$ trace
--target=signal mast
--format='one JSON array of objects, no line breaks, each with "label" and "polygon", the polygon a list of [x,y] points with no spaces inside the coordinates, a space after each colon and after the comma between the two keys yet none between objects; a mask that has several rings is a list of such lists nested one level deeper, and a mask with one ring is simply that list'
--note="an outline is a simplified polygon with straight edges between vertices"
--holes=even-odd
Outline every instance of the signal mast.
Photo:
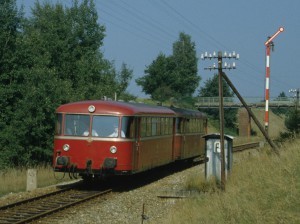
[{"label": "signal mast", "polygon": [[266,132],[268,132],[269,122],[269,99],[270,95],[269,90],[270,69],[270,50],[272,47],[272,52],[274,48],[274,44],[272,40],[282,32],[284,31],[284,27],[280,27],[276,33],[272,36],[267,38],[269,39],[265,42],[266,50],[266,72],[265,91],[265,128]]}]

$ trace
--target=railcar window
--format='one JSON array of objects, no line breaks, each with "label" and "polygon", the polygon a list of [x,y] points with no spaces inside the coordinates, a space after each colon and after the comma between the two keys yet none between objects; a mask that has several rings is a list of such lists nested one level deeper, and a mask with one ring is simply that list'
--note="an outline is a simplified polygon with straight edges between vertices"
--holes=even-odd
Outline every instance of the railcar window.
[{"label": "railcar window", "polygon": [[180,133],[180,120],[181,119],[177,118],[175,120],[175,124],[176,130],[175,128],[176,132],[176,133]]},{"label": "railcar window", "polygon": [[173,118],[165,117],[142,117],[141,122],[141,135],[142,137],[149,136],[155,136],[172,134],[173,126],[172,124]]},{"label": "railcar window", "polygon": [[200,118],[198,121],[198,131],[201,132],[202,132],[203,128],[202,121]]},{"label": "railcar window", "polygon": [[197,128],[197,120],[195,119],[188,119],[187,122],[187,133],[192,133],[196,132]]},{"label": "railcar window", "polygon": [[186,131],[184,132],[189,133],[190,131],[190,121],[188,118],[186,121]]},{"label": "railcar window", "polygon": [[147,125],[147,121],[146,117],[142,117],[141,120],[141,136],[144,137],[146,136]]},{"label": "railcar window", "polygon": [[183,119],[181,118],[176,118],[176,132],[179,133],[183,133]]},{"label": "railcar window", "polygon": [[163,132],[164,135],[168,134],[168,118],[163,118],[164,134]]},{"label": "railcar window", "polygon": [[194,132],[199,132],[200,128],[199,130],[199,120],[198,119],[194,119],[195,121],[195,127]]},{"label": "railcar window", "polygon": [[171,118],[163,117],[164,118],[160,118],[160,125],[161,131],[161,135],[164,135],[171,134],[172,131]]},{"label": "railcar window", "polygon": [[189,133],[190,132],[191,133],[195,132],[195,119],[190,119],[189,123],[190,127]]},{"label": "railcar window", "polygon": [[157,134],[157,118],[153,117],[152,120],[152,136],[158,135]]},{"label": "railcar window", "polygon": [[120,137],[133,138],[135,137],[135,126],[134,117],[123,117],[122,120],[121,131],[126,134],[124,135],[126,136],[122,136]]},{"label": "railcar window", "polygon": [[168,118],[168,134],[172,134],[172,129],[173,127],[172,122],[172,118]]},{"label": "railcar window", "polygon": [[[203,122],[205,122],[201,119],[194,118],[192,119],[186,119],[185,122],[185,129],[184,127],[185,133],[192,133],[203,132],[204,130],[204,126]],[[178,125],[177,128],[178,130]]]},{"label": "railcar window", "polygon": [[185,133],[189,133],[190,131],[190,119],[186,119],[185,124]]},{"label": "railcar window", "polygon": [[200,123],[199,125],[199,129],[202,133],[203,131],[203,122],[202,121],[198,122]]},{"label": "railcar window", "polygon": [[156,118],[156,122],[157,126],[156,124],[157,133],[156,131],[157,135],[161,135],[162,134],[161,129],[161,119],[160,118]]},{"label": "railcar window", "polygon": [[167,118],[162,118],[163,120],[162,124],[163,122],[163,134],[166,135],[167,133]]},{"label": "railcar window", "polygon": [[164,122],[164,118],[160,118],[160,123],[161,131],[161,135],[164,135],[165,133],[165,127]]},{"label": "railcar window", "polygon": [[146,127],[147,131],[146,129],[146,136],[151,136],[151,125],[152,125],[151,121],[151,117],[147,117],[149,118],[146,118],[147,122]]},{"label": "railcar window", "polygon": [[55,134],[57,135],[61,135],[62,133],[62,114],[58,114],[56,115],[56,119]]},{"label": "railcar window", "polygon": [[65,135],[76,136],[87,136],[89,133],[90,122],[90,118],[89,115],[82,115],[66,114],[65,117],[65,126],[64,133]]},{"label": "railcar window", "polygon": [[[119,135],[119,117],[115,116],[93,116],[92,129],[93,130],[97,133],[97,135],[92,132],[92,136],[101,137],[118,137]],[[121,136],[125,138],[125,134],[122,130],[121,132]]]},{"label": "railcar window", "polygon": [[171,122],[169,117],[165,118],[165,134],[167,135],[171,133],[171,128],[170,130],[171,126]]}]

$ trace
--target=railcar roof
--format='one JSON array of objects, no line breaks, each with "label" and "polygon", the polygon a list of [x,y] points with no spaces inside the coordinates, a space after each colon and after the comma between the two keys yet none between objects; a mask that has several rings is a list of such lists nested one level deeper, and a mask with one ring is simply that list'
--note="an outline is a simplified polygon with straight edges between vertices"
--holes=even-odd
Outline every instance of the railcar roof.
[{"label": "railcar roof", "polygon": [[194,118],[203,118],[201,117],[205,118],[206,116],[205,114],[199,111],[187,109],[178,108],[174,107],[171,107],[171,108],[178,116]]},{"label": "railcar roof", "polygon": [[106,114],[123,115],[121,114],[128,115],[140,115],[144,114],[167,115],[171,115],[175,116],[175,112],[169,108],[165,107],[158,106],[154,106],[140,103],[130,103],[115,101],[92,100],[90,101],[83,101],[66,104],[62,105],[57,108],[56,112],[61,113],[89,113],[88,107],[92,105],[96,108],[94,114]]}]

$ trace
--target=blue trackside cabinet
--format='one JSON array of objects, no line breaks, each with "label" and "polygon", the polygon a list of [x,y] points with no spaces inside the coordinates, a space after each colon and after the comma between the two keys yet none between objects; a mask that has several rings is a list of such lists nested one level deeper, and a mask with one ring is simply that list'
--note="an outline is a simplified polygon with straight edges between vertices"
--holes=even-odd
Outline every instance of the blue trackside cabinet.
[{"label": "blue trackside cabinet", "polygon": [[[205,155],[207,159],[206,163],[205,164],[205,175],[206,179],[208,179],[212,177],[215,177],[217,181],[221,181],[221,156],[220,139],[220,135],[219,133],[215,133],[213,134],[209,134],[202,137],[205,138]],[[225,164],[225,177],[227,180],[227,176],[230,172],[232,168],[233,154],[233,137],[228,135],[224,135],[224,142]]]}]

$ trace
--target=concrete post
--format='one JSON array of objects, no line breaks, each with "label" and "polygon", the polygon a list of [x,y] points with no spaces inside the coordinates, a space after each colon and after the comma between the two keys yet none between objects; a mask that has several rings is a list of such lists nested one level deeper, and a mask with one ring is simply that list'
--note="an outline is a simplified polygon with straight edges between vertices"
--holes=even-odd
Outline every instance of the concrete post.
[{"label": "concrete post", "polygon": [[27,184],[26,191],[32,191],[36,189],[37,187],[37,170],[35,169],[28,169],[27,172]]},{"label": "concrete post", "polygon": [[238,115],[239,129],[239,136],[242,137],[250,137],[251,133],[251,119],[248,112],[245,108],[240,108],[239,111]]}]

